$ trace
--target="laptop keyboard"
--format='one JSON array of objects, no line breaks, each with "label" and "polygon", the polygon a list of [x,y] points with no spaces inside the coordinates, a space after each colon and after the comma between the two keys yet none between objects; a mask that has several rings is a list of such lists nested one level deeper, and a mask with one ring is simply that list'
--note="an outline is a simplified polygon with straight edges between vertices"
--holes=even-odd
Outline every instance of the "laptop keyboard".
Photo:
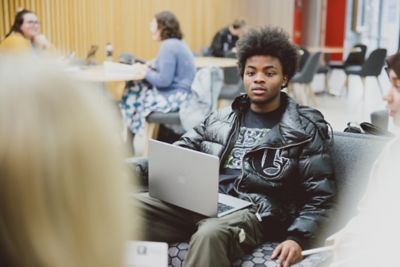
[{"label": "laptop keyboard", "polygon": [[218,202],[218,213],[221,213],[234,208],[234,207]]}]

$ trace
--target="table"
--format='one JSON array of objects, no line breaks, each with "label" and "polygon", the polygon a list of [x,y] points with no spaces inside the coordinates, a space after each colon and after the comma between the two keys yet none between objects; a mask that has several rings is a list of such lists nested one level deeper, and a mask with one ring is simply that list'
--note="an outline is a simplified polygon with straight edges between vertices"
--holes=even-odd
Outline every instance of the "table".
[{"label": "table", "polygon": [[138,68],[133,65],[128,65],[119,63],[109,62],[105,62],[101,65],[76,67],[73,69],[66,69],[74,75],[79,79],[86,81],[97,82],[109,82],[128,81],[132,80],[137,81],[144,79],[145,75],[143,72],[139,72]]},{"label": "table", "polygon": [[119,101],[121,98],[124,91],[126,81],[138,81],[143,80],[145,76],[144,72],[141,72],[138,68],[133,65],[130,65],[112,62],[105,62],[101,65],[89,66],[79,66],[68,68],[65,70],[70,73],[78,79],[89,82],[97,82],[102,84],[109,92],[113,99]]},{"label": "table", "polygon": [[209,66],[214,66],[222,68],[232,67],[236,67],[237,65],[237,60],[236,58],[232,58],[212,57],[195,57],[194,59],[196,68],[208,67]]},{"label": "table", "polygon": [[317,52],[328,53],[326,54],[342,53],[344,52],[344,48],[342,47],[337,47],[324,46],[320,47],[307,47],[308,51],[313,53]]}]

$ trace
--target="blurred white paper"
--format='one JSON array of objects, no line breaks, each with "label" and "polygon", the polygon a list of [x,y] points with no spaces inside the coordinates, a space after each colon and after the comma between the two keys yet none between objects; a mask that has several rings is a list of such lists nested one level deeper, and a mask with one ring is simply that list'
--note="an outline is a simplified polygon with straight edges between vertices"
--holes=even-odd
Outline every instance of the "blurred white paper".
[{"label": "blurred white paper", "polygon": [[136,241],[128,241],[127,248],[124,262],[126,267],[168,267],[168,244],[163,242]]}]

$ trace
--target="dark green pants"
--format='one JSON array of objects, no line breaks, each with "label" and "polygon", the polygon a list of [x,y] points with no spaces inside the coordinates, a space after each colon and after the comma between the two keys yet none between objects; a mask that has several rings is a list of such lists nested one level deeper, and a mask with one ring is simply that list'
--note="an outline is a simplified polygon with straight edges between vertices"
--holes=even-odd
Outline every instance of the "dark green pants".
[{"label": "dark green pants", "polygon": [[231,262],[247,253],[257,245],[263,242],[263,238],[261,225],[254,214],[248,210],[241,210],[220,218],[208,218],[198,214],[170,205],[164,203],[145,194],[137,195],[139,211],[145,230],[144,240],[170,242],[177,242],[190,240],[189,245],[189,250],[185,262],[185,267],[194,266],[231,266]]}]

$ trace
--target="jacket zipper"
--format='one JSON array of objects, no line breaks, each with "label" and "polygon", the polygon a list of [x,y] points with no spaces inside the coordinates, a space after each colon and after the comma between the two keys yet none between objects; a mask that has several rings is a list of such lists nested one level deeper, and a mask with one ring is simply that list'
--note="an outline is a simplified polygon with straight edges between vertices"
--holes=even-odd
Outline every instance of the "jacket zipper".
[{"label": "jacket zipper", "polygon": [[240,192],[239,187],[240,184],[243,178],[244,168],[244,162],[243,160],[248,153],[253,152],[260,149],[280,149],[287,148],[300,145],[311,141],[312,139],[312,137],[298,143],[288,145],[280,147],[274,148],[275,147],[261,146],[256,149],[251,150],[245,153],[242,159],[242,172],[241,176],[239,180],[236,184],[235,190],[240,194],[244,194],[242,196],[246,197],[252,204],[257,206],[257,209],[255,214],[257,218],[261,223],[262,219],[259,213],[259,211],[261,207],[260,206],[255,204],[251,198],[245,193]]},{"label": "jacket zipper", "polygon": [[226,146],[222,154],[221,155],[220,169],[222,169],[222,165],[225,161],[226,154],[228,150],[232,147],[232,139],[235,134],[237,134],[237,130],[238,130],[240,116],[238,115],[237,115],[234,122],[234,128],[228,139],[228,146]]}]

